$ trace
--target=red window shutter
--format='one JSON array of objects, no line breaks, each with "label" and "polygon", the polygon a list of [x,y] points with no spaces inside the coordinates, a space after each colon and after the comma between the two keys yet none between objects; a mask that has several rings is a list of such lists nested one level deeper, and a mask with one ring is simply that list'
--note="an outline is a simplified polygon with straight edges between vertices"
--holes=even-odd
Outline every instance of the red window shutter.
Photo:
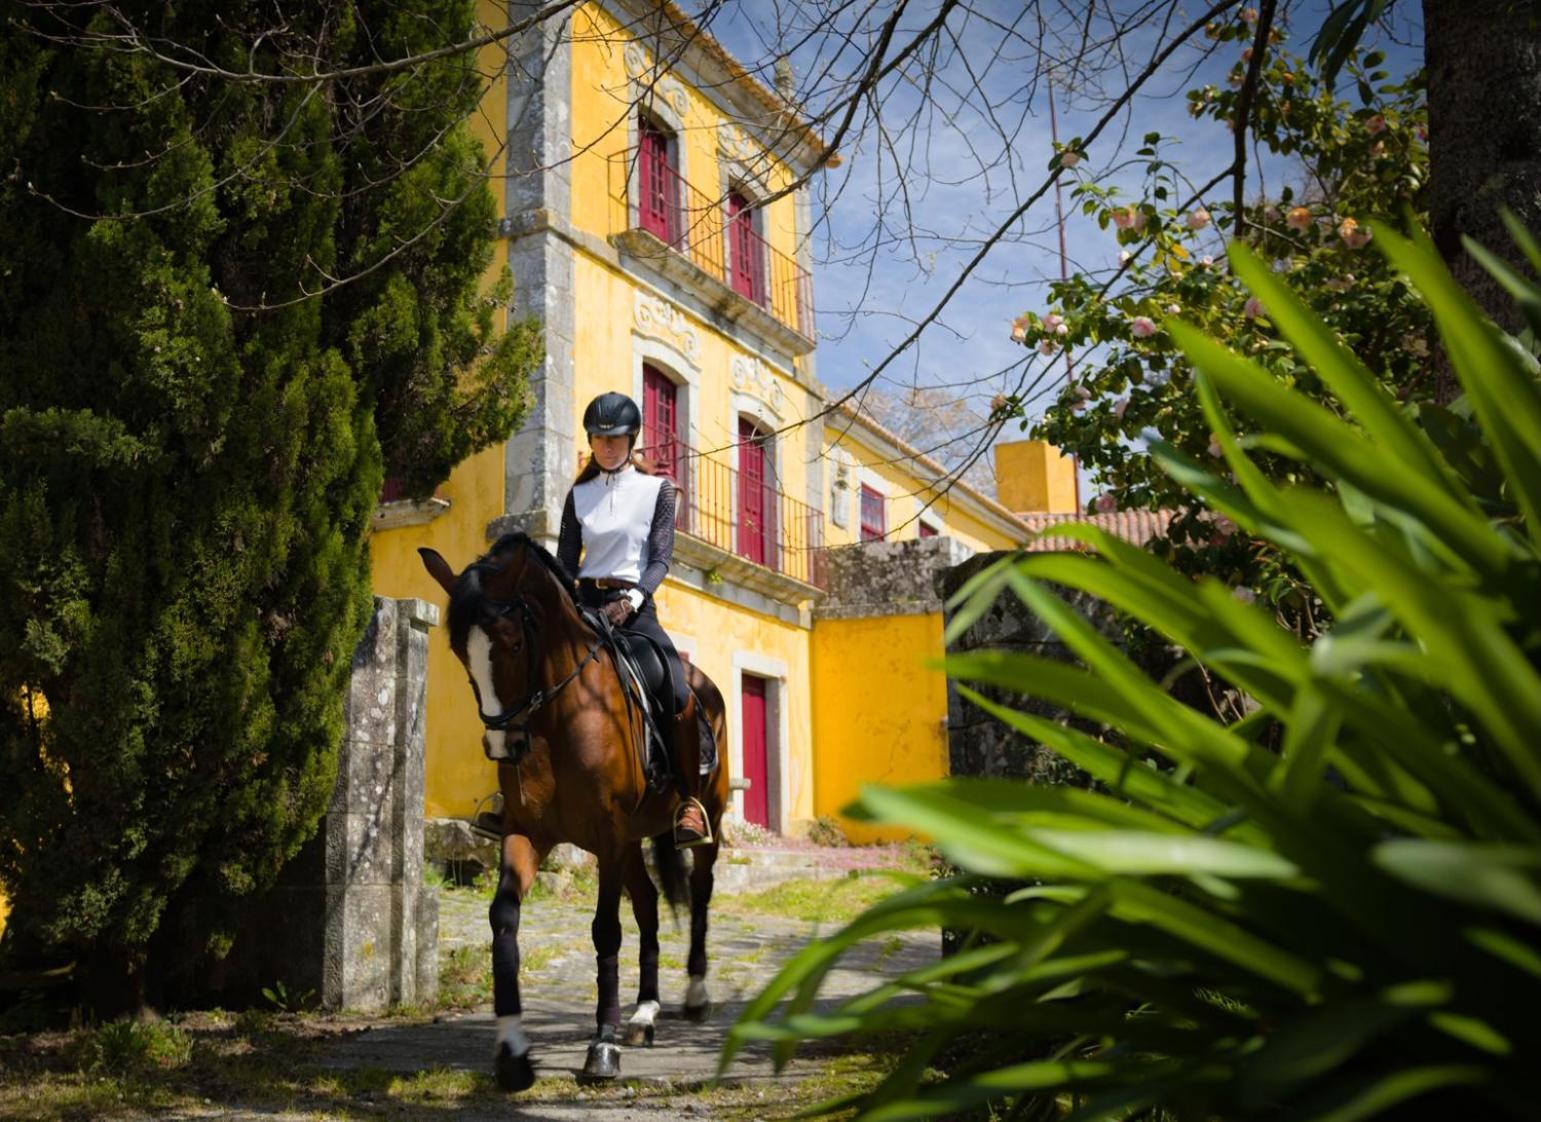
[{"label": "red window shutter", "polygon": [[679,484],[681,455],[677,414],[677,386],[657,368],[645,363],[643,369],[644,391],[644,424],[642,444],[644,452],[653,458],[660,472]]},{"label": "red window shutter", "polygon": [[875,489],[863,483],[860,490],[860,538],[864,541],[884,539],[886,531],[886,513],[884,497]]},{"label": "red window shutter", "polygon": [[644,117],[638,123],[638,224],[640,228],[654,234],[667,244],[674,245],[678,236],[678,176],[673,164],[670,136]]},{"label": "red window shutter", "polygon": [[939,532],[937,528],[923,521],[919,523],[919,537],[923,539],[925,538],[937,536]]},{"label": "red window shutter", "polygon": [[738,192],[730,192],[727,201],[729,240],[733,289],[754,303],[763,305],[766,301],[766,292],[763,242],[753,228],[753,212],[747,199]]},{"label": "red window shutter", "polygon": [[739,520],[738,535],[739,553],[753,562],[779,569],[779,560],[776,545],[776,497],[773,485],[773,466],[768,435],[761,432],[751,420],[741,417],[739,425]]}]

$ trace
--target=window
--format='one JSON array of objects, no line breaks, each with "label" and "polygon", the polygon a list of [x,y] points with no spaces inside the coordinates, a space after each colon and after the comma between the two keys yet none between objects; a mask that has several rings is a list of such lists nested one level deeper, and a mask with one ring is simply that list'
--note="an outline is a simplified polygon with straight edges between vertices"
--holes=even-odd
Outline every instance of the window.
[{"label": "window", "polygon": [[689,526],[690,496],[686,476],[686,447],[680,436],[678,387],[665,373],[650,364],[643,363],[643,428],[641,436],[641,451],[652,460],[657,472],[671,480],[677,486],[676,529],[683,531]]},{"label": "window", "polygon": [[934,525],[922,520],[918,523],[919,529],[919,538],[923,539],[939,535],[939,529]]},{"label": "window", "polygon": [[739,553],[751,561],[779,569],[776,545],[776,495],[772,484],[774,468],[770,438],[749,418],[740,418],[739,426],[738,531]]},{"label": "window", "polygon": [[882,540],[886,532],[885,502],[883,495],[870,485],[862,484],[860,492],[860,537],[861,541]]},{"label": "window", "polygon": [[638,123],[638,226],[671,246],[677,245],[681,234],[679,213],[680,181],[674,156],[675,146],[670,135],[647,117],[640,117]]},{"label": "window", "polygon": [[730,256],[731,285],[736,292],[758,305],[766,304],[765,259],[763,239],[755,232],[753,218],[754,213],[747,198],[737,191],[729,192],[727,201],[728,244]]}]

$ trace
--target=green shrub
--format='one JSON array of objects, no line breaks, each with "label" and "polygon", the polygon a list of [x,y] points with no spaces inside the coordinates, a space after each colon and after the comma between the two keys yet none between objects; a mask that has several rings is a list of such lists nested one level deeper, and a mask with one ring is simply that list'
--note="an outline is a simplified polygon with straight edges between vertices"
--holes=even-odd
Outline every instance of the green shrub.
[{"label": "green shrub", "polygon": [[75,1050],[76,1063],[82,1072],[116,1076],[146,1074],[158,1070],[181,1068],[190,1061],[192,1053],[192,1040],[188,1033],[176,1025],[165,1021],[140,1021],[121,1019],[107,1024],[85,1035],[77,1044]]},{"label": "green shrub", "polygon": [[[1310,583],[1323,631],[1310,645],[1217,579],[1188,580],[1150,555],[1086,526],[1070,531],[1097,553],[1021,555],[982,572],[961,594],[955,635],[1008,589],[1052,626],[1083,666],[998,650],[948,658],[952,677],[1050,701],[1109,729],[1101,739],[962,690],[974,703],[1092,774],[1097,790],[977,780],[863,791],[859,809],[875,820],[924,831],[966,875],[918,886],[877,904],[834,937],[806,947],[747,1009],[725,1048],[724,1062],[749,1039],[773,1040],[783,1061],[802,1039],[908,1028],[919,1041],[890,1077],[861,1102],[864,1118],[950,1117],[991,1103],[1030,1118],[1203,1120],[1534,1117],[1541,969],[1541,673],[1541,397],[1533,357],[1486,322],[1420,234],[1410,241],[1379,225],[1373,241],[1427,302],[1466,396],[1451,409],[1399,407],[1334,335],[1251,253],[1232,250],[1233,265],[1334,398],[1322,406],[1181,322],[1166,325],[1201,375],[1196,388],[1232,479],[1162,446],[1152,453],[1196,498],[1286,554]],[[1225,726],[1169,697],[1042,582],[1092,593],[1158,631],[1258,704],[1245,721]],[[938,924],[982,933],[953,956],[817,1014],[811,1010],[820,981],[855,941]],[[1310,464],[1326,486],[1280,488],[1249,457],[1257,448]],[[1541,290],[1488,259],[1539,328]],[[979,878],[1019,878],[1029,885],[1004,897],[970,893]],[[1541,248],[1516,230],[1529,262],[1541,271]],[[950,1057],[944,1077],[925,1077],[937,1056]],[[1281,754],[1260,747],[1264,730],[1277,734]]]}]

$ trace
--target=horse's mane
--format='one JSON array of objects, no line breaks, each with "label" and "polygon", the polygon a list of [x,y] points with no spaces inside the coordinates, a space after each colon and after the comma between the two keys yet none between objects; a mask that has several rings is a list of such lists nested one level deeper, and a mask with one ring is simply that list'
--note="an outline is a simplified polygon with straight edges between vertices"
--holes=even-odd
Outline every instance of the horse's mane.
[{"label": "horse's mane", "polygon": [[576,607],[576,587],[573,580],[560,563],[545,547],[525,533],[516,531],[502,535],[478,561],[466,567],[458,580],[449,604],[449,630],[452,647],[463,651],[471,627],[480,619],[486,594],[483,584],[483,574],[497,569],[495,558],[521,545],[547,569],[568,600]]}]

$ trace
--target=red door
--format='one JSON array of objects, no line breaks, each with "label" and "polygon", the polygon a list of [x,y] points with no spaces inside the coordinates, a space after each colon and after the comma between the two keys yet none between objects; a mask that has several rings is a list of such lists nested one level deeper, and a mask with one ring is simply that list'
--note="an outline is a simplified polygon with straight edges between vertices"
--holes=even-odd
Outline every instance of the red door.
[{"label": "red door", "polygon": [[732,288],[756,304],[765,304],[764,256],[759,238],[754,231],[750,203],[740,194],[732,191],[727,200],[728,226],[732,273]]},{"label": "red door", "polygon": [[739,554],[758,564],[774,566],[774,524],[775,512],[770,483],[771,467],[768,439],[749,419],[741,418],[739,424]]},{"label": "red door", "polygon": [[639,226],[671,246],[676,243],[678,231],[678,179],[671,164],[669,139],[667,134],[647,120],[639,120],[638,183]]},{"label": "red door", "polygon": [[741,734],[743,774],[749,785],[744,794],[744,816],[747,821],[769,829],[767,778],[767,680],[746,674],[742,676],[741,699],[742,730]]}]

